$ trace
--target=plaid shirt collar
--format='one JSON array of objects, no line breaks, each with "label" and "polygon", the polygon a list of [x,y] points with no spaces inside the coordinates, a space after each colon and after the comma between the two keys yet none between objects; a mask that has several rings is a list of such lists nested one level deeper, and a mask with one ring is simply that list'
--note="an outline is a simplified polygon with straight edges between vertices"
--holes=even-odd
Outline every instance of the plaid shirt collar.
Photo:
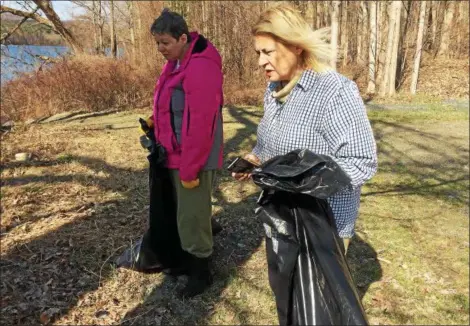
[{"label": "plaid shirt collar", "polygon": [[297,84],[305,91],[307,91],[314,86],[315,82],[318,77],[318,73],[317,73],[312,70],[308,69],[303,71],[300,79]]},{"label": "plaid shirt collar", "polygon": [[[306,92],[307,91],[313,87],[317,79],[319,74],[313,71],[313,70],[308,69],[303,71],[299,80],[297,84],[302,90]],[[272,82],[269,84],[269,88],[271,92],[275,91],[279,84],[279,82]]]}]

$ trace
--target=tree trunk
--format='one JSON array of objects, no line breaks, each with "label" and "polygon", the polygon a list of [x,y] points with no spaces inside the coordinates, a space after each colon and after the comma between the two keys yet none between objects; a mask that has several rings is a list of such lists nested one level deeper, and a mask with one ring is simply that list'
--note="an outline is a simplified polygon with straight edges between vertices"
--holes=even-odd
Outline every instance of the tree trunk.
[{"label": "tree trunk", "polygon": [[386,14],[383,13],[386,12],[386,2],[377,1],[377,47],[378,55],[377,53],[376,72],[376,88],[383,84],[384,69],[385,61],[385,48],[384,43],[386,38],[385,36],[387,32],[386,25]]},{"label": "tree trunk", "polygon": [[426,50],[430,50],[431,38],[431,28],[432,24],[431,17],[431,10],[432,6],[430,1],[429,3],[430,4],[426,6],[426,10],[424,27],[423,36],[423,51]]},{"label": "tree trunk", "polygon": [[401,1],[395,1],[392,6],[393,6],[395,12],[394,15],[395,18],[393,24],[390,24],[394,27],[393,38],[393,47],[390,68],[389,74],[388,93],[390,95],[394,95],[396,91],[397,62],[399,49],[400,33],[400,23],[402,3]]},{"label": "tree trunk", "polygon": [[59,17],[55,11],[52,7],[50,1],[46,0],[33,0],[35,4],[39,7],[53,26],[54,30],[61,35],[71,48],[74,53],[79,53],[83,52],[81,45],[76,41],[74,37],[70,32],[63,24]]},{"label": "tree trunk", "polygon": [[115,58],[117,57],[117,44],[115,27],[114,10],[114,1],[112,0],[110,0],[110,28],[111,48],[111,53],[114,59]]},{"label": "tree trunk", "polygon": [[[464,8],[465,3],[466,2],[462,1],[460,2],[459,3],[458,11],[459,19],[459,31],[461,31],[468,30],[469,26],[468,23],[468,19],[466,19],[466,14],[469,11],[465,11],[465,6]],[[463,36],[461,32],[457,32],[457,46],[455,50],[456,56],[458,58],[460,58],[461,54],[463,51],[461,50],[463,46]]]},{"label": "tree trunk", "polygon": [[207,36],[207,29],[206,18],[207,15],[205,5],[205,1],[201,1],[202,11],[202,20],[203,24],[202,33],[203,35]]},{"label": "tree trunk", "polygon": [[129,14],[129,29],[131,42],[132,50],[132,61],[135,62],[136,60],[136,46],[135,27],[134,29],[135,21],[135,16],[134,5],[133,1],[129,1],[125,2],[127,3]]},{"label": "tree trunk", "polygon": [[[407,63],[408,43],[409,37],[407,37],[408,33],[408,30],[412,15],[412,6],[413,4],[411,0],[407,0],[407,6],[403,12],[406,16],[403,31],[402,33],[400,27],[399,32],[400,33],[399,40],[399,52],[397,62],[397,83],[400,84],[403,78],[404,71]],[[403,7],[403,1],[402,4]]]},{"label": "tree trunk", "polygon": [[96,1],[94,0],[92,2],[92,23],[93,27],[94,45],[94,53],[97,54],[99,49],[98,32],[97,20],[96,13]]},{"label": "tree trunk", "polygon": [[323,14],[324,16],[324,9],[321,1],[319,1],[317,5],[317,14],[318,18],[317,21],[317,28],[319,28],[323,27],[323,23],[324,19]]},{"label": "tree trunk", "polygon": [[[366,35],[368,35],[368,24],[369,20],[367,18],[367,8],[366,1],[363,1],[361,5],[361,9],[363,17],[362,23],[361,25],[360,34],[362,35],[361,46],[361,53],[366,53],[367,51],[367,39]],[[365,61],[364,57],[362,61]]]},{"label": "tree trunk", "polygon": [[419,21],[417,40],[416,51],[411,81],[411,85],[410,90],[411,94],[415,94],[416,92],[419,72],[422,49],[423,34],[426,10],[426,1],[422,1],[421,3]]},{"label": "tree trunk", "polygon": [[433,50],[438,51],[436,50],[437,46],[437,32],[438,20],[437,16],[438,12],[438,8],[439,2],[437,1],[431,1],[431,6],[432,6],[431,10],[432,24],[432,46]]},{"label": "tree trunk", "polygon": [[140,4],[138,3],[136,3],[137,19],[138,37],[138,47],[139,61],[142,61],[142,55],[143,57],[142,48],[142,36],[142,22],[141,15]]},{"label": "tree trunk", "polygon": [[[356,33],[357,44],[356,55],[356,63],[357,63],[361,64],[363,60],[362,59],[362,33]],[[362,20],[365,19],[364,11],[362,11],[362,5],[365,1],[361,1],[357,4],[358,10],[357,20],[356,29],[357,31],[360,30],[360,26],[362,26]]]},{"label": "tree trunk", "polygon": [[454,14],[454,3],[451,1],[447,1],[449,2],[446,2],[447,7],[445,11],[444,21],[442,26],[441,33],[441,40],[439,48],[438,55],[441,56],[445,55],[448,56],[449,52],[449,48],[450,30]]},{"label": "tree trunk", "polygon": [[313,29],[317,29],[320,27],[318,27],[317,10],[317,1],[313,1],[311,2],[312,6],[312,27]]},{"label": "tree trunk", "polygon": [[[324,16],[323,26],[327,26],[330,25],[328,19],[330,15],[329,14],[329,6],[330,6],[328,1],[323,1],[323,7],[324,13],[323,18]],[[338,2],[340,2],[339,0]]]},{"label": "tree trunk", "polygon": [[99,28],[99,48],[100,53],[104,55],[105,54],[104,39],[104,18],[102,14],[102,4],[101,0],[98,0],[98,8]]},{"label": "tree trunk", "polygon": [[[226,58],[226,53],[225,46],[226,42],[224,29],[224,25],[222,25],[221,28],[220,34],[221,52],[222,60],[225,60]],[[221,20],[224,21],[225,21],[226,16],[225,11],[225,7],[226,6],[222,5],[221,10]]]},{"label": "tree trunk", "polygon": [[331,20],[331,45],[332,53],[331,66],[336,70],[337,59],[338,47],[338,18],[340,1],[333,1],[332,3],[333,9],[332,7]]},{"label": "tree trunk", "polygon": [[367,93],[374,94],[376,90],[376,83],[375,76],[376,72],[377,50],[377,17],[376,12],[377,14],[376,2],[372,0],[369,4],[370,31],[369,54],[369,78],[367,90]]},{"label": "tree trunk", "polygon": [[380,95],[383,96],[387,93],[389,78],[393,46],[394,30],[395,30],[394,26],[395,12],[393,2],[388,5],[388,15],[389,19],[388,28],[388,33],[386,49],[386,53],[384,65],[383,70],[383,75],[382,82],[380,86]]},{"label": "tree trunk", "polygon": [[342,59],[342,67],[346,66],[348,57],[348,37],[347,33],[348,29],[348,1],[341,1],[342,12],[341,19],[341,37]]}]

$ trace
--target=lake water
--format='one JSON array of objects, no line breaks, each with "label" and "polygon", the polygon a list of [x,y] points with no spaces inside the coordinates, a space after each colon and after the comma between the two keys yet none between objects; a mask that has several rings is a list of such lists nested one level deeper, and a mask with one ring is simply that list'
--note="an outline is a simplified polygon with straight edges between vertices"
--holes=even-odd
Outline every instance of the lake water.
[{"label": "lake water", "polygon": [[1,45],[1,82],[3,83],[16,77],[18,73],[29,72],[36,70],[34,69],[42,62],[34,55],[39,55],[51,57],[58,57],[68,53],[69,52],[69,48],[65,46],[49,46],[27,45]]},{"label": "lake water", "polygon": [[[32,72],[41,64],[42,60],[34,55],[38,55],[50,57],[57,57],[62,56],[70,52],[68,46],[50,46],[28,45],[1,45],[1,83],[15,78],[19,73]],[[118,48],[118,57],[122,57],[124,55],[124,51],[122,48]],[[110,55],[110,49],[106,47],[105,51],[106,55]]]}]

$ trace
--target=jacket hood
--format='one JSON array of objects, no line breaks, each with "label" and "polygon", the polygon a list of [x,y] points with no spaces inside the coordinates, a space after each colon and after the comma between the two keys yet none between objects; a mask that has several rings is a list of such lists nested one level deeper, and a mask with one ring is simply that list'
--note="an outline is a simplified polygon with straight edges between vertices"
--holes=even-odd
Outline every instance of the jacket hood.
[{"label": "jacket hood", "polygon": [[222,62],[221,57],[217,50],[210,41],[209,41],[202,35],[196,32],[190,32],[191,40],[190,46],[187,53],[185,57],[181,63],[181,66],[184,67],[188,64],[191,59],[196,58],[201,58],[213,61],[221,70],[222,66]]}]

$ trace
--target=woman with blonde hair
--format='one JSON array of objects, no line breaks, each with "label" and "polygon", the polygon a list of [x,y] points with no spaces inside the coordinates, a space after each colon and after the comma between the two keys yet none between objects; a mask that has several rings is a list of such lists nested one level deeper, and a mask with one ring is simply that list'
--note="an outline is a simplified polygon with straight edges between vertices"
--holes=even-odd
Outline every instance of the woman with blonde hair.
[{"label": "woman with blonde hair", "polygon": [[[317,154],[328,155],[347,173],[351,180],[350,185],[327,199],[332,210],[339,235],[343,239],[346,251],[353,234],[359,208],[361,186],[375,174],[377,169],[376,145],[365,107],[355,83],[331,69],[329,63],[332,57],[331,46],[325,39],[328,35],[328,29],[314,31],[297,10],[285,4],[272,7],[264,12],[252,29],[255,48],[259,58],[258,64],[263,69],[268,81],[268,86],[264,96],[264,115],[257,129],[257,144],[245,158],[255,163],[262,163],[277,155],[283,155],[295,149],[307,149]],[[245,180],[250,178],[250,174],[234,173],[236,180]]]}]

